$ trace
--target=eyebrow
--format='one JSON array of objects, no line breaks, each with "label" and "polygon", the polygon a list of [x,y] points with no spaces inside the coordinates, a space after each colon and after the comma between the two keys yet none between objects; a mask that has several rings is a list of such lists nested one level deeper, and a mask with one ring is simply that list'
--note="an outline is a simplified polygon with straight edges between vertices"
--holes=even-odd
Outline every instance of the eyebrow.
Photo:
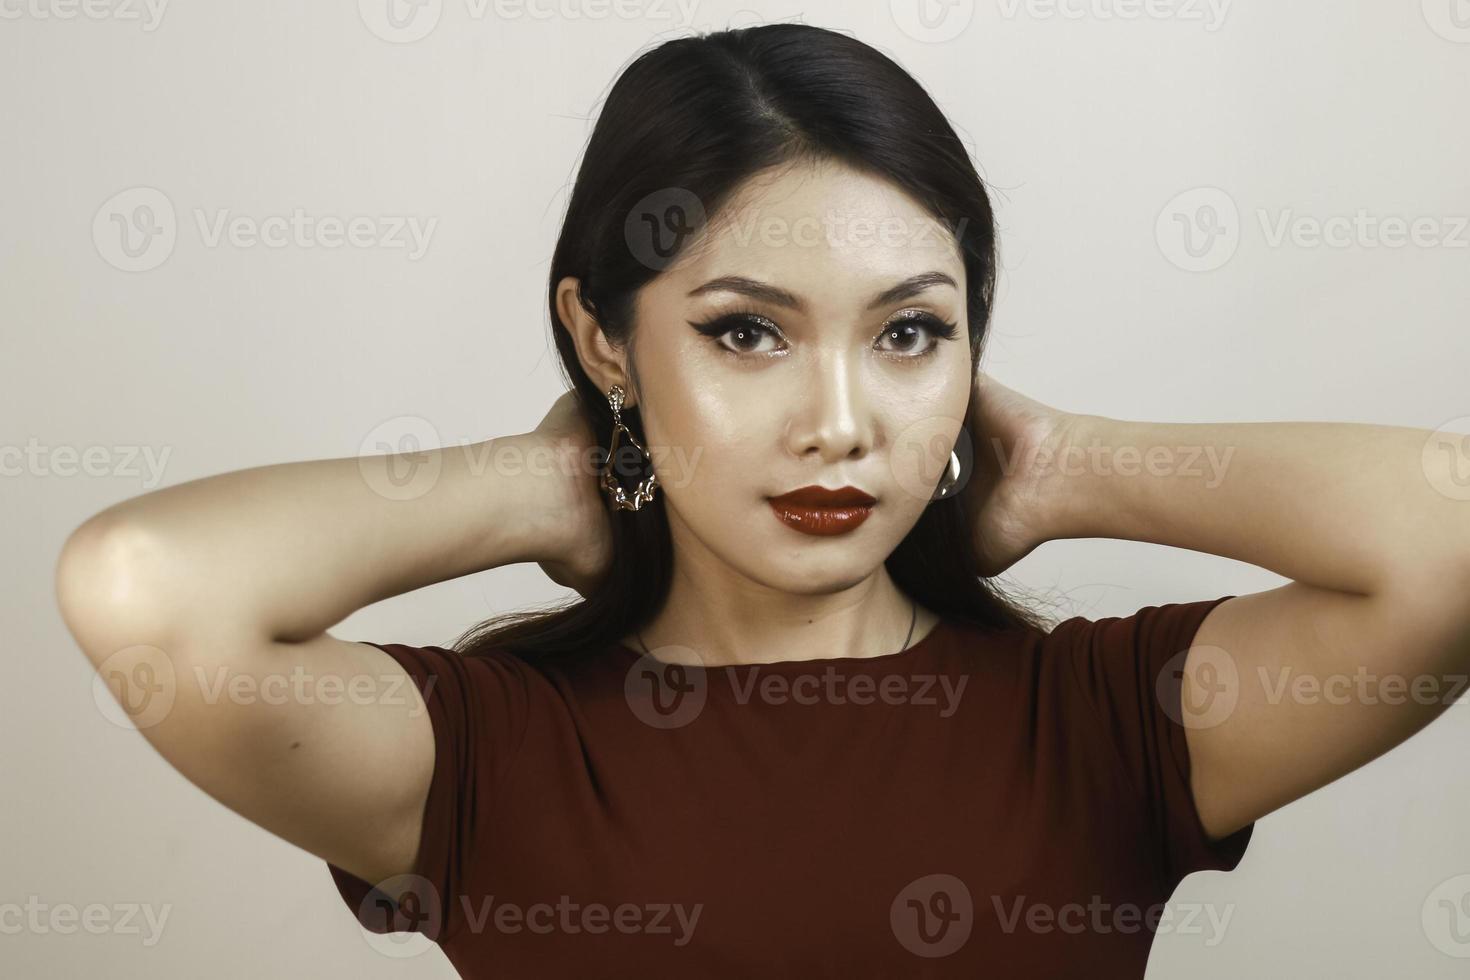
[{"label": "eyebrow", "polygon": [[[731,292],[800,312],[806,312],[806,305],[800,297],[779,287],[743,276],[733,275],[715,278],[690,291],[689,296],[694,297],[717,291]],[[870,300],[866,308],[870,310],[906,299],[934,285],[946,285],[959,289],[956,280],[947,274],[939,271],[928,271],[907,278],[882,291]]]}]

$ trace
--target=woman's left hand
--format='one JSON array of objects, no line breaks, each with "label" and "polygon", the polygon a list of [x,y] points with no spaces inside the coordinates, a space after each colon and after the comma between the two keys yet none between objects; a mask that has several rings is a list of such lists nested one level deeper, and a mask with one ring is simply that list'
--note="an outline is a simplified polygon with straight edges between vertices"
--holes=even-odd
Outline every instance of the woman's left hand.
[{"label": "woman's left hand", "polygon": [[972,440],[974,470],[961,492],[974,521],[982,573],[988,576],[1000,574],[1047,539],[1044,516],[1048,492],[1054,488],[1057,456],[1077,417],[1029,398],[993,380],[984,371],[977,371],[970,415],[966,421]]}]

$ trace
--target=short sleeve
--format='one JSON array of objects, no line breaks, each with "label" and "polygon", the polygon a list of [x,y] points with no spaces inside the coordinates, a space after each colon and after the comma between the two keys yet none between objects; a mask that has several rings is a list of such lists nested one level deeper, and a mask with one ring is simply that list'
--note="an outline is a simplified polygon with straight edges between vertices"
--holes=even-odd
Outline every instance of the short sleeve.
[{"label": "short sleeve", "polygon": [[1129,616],[1090,620],[1079,616],[1058,625],[1052,633],[1071,665],[1073,678],[1093,710],[1102,736],[1114,745],[1126,779],[1139,800],[1149,840],[1145,842],[1170,890],[1189,873],[1204,870],[1231,871],[1239,864],[1253,832],[1254,822],[1221,839],[1212,840],[1202,826],[1190,785],[1191,767],[1181,698],[1184,659],[1205,616],[1232,595],[1214,599],[1149,606]]},{"label": "short sleeve", "polygon": [[338,891],[364,928],[376,933],[418,932],[442,944],[463,925],[463,897],[474,857],[477,832],[483,828],[496,802],[496,793],[515,758],[526,727],[528,697],[527,664],[507,652],[495,651],[487,655],[465,656],[439,646],[418,647],[394,643],[368,643],[392,656],[407,672],[431,721],[436,757],[423,815],[420,846],[412,869],[404,880],[391,879],[393,892],[407,885],[396,902],[377,887],[389,882],[370,883],[328,862],[328,867]]}]

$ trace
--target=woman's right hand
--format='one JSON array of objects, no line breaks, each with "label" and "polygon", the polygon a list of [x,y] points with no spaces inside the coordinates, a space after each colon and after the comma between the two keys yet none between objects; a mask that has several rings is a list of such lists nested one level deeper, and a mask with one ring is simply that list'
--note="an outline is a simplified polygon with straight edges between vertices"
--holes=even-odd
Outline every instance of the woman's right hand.
[{"label": "woman's right hand", "polygon": [[[399,898],[422,841],[421,815],[435,769],[435,734],[405,663],[374,644],[341,639],[326,631],[372,601],[487,569],[535,561],[558,583],[588,595],[610,568],[612,525],[590,458],[593,439],[570,392],[558,399],[536,430],[466,446],[310,460],[252,467],[167,486],[113,505],[71,532],[53,570],[58,609],[117,709],[181,775],[248,820]],[[358,681],[375,679],[382,685],[339,705],[322,697],[264,697],[289,670],[313,678],[358,692]],[[226,699],[190,678],[228,680]],[[403,468],[433,478],[403,484]],[[248,682],[243,699],[234,697],[237,680]]]},{"label": "woman's right hand", "polygon": [[570,389],[558,397],[540,423],[526,436],[538,452],[544,452],[554,461],[545,480],[544,517],[547,536],[545,555],[536,561],[553,581],[586,597],[608,572],[612,558],[612,506],[600,489],[597,473],[592,470],[594,449],[599,445],[578,409],[576,392]]}]

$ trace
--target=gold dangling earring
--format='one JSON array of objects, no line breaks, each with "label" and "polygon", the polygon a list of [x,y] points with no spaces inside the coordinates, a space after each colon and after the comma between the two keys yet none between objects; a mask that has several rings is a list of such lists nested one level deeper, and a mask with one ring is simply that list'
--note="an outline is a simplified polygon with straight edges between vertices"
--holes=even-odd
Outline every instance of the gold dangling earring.
[{"label": "gold dangling earring", "polygon": [[621,412],[624,396],[624,389],[615,383],[607,393],[613,415],[613,430],[607,458],[601,472],[600,486],[610,497],[616,509],[637,511],[646,503],[651,502],[658,485],[656,473],[650,475],[639,483],[630,497],[614,478],[612,470],[613,461],[619,448],[620,439],[624,437],[648,459],[651,467],[651,456],[621,420]]}]

